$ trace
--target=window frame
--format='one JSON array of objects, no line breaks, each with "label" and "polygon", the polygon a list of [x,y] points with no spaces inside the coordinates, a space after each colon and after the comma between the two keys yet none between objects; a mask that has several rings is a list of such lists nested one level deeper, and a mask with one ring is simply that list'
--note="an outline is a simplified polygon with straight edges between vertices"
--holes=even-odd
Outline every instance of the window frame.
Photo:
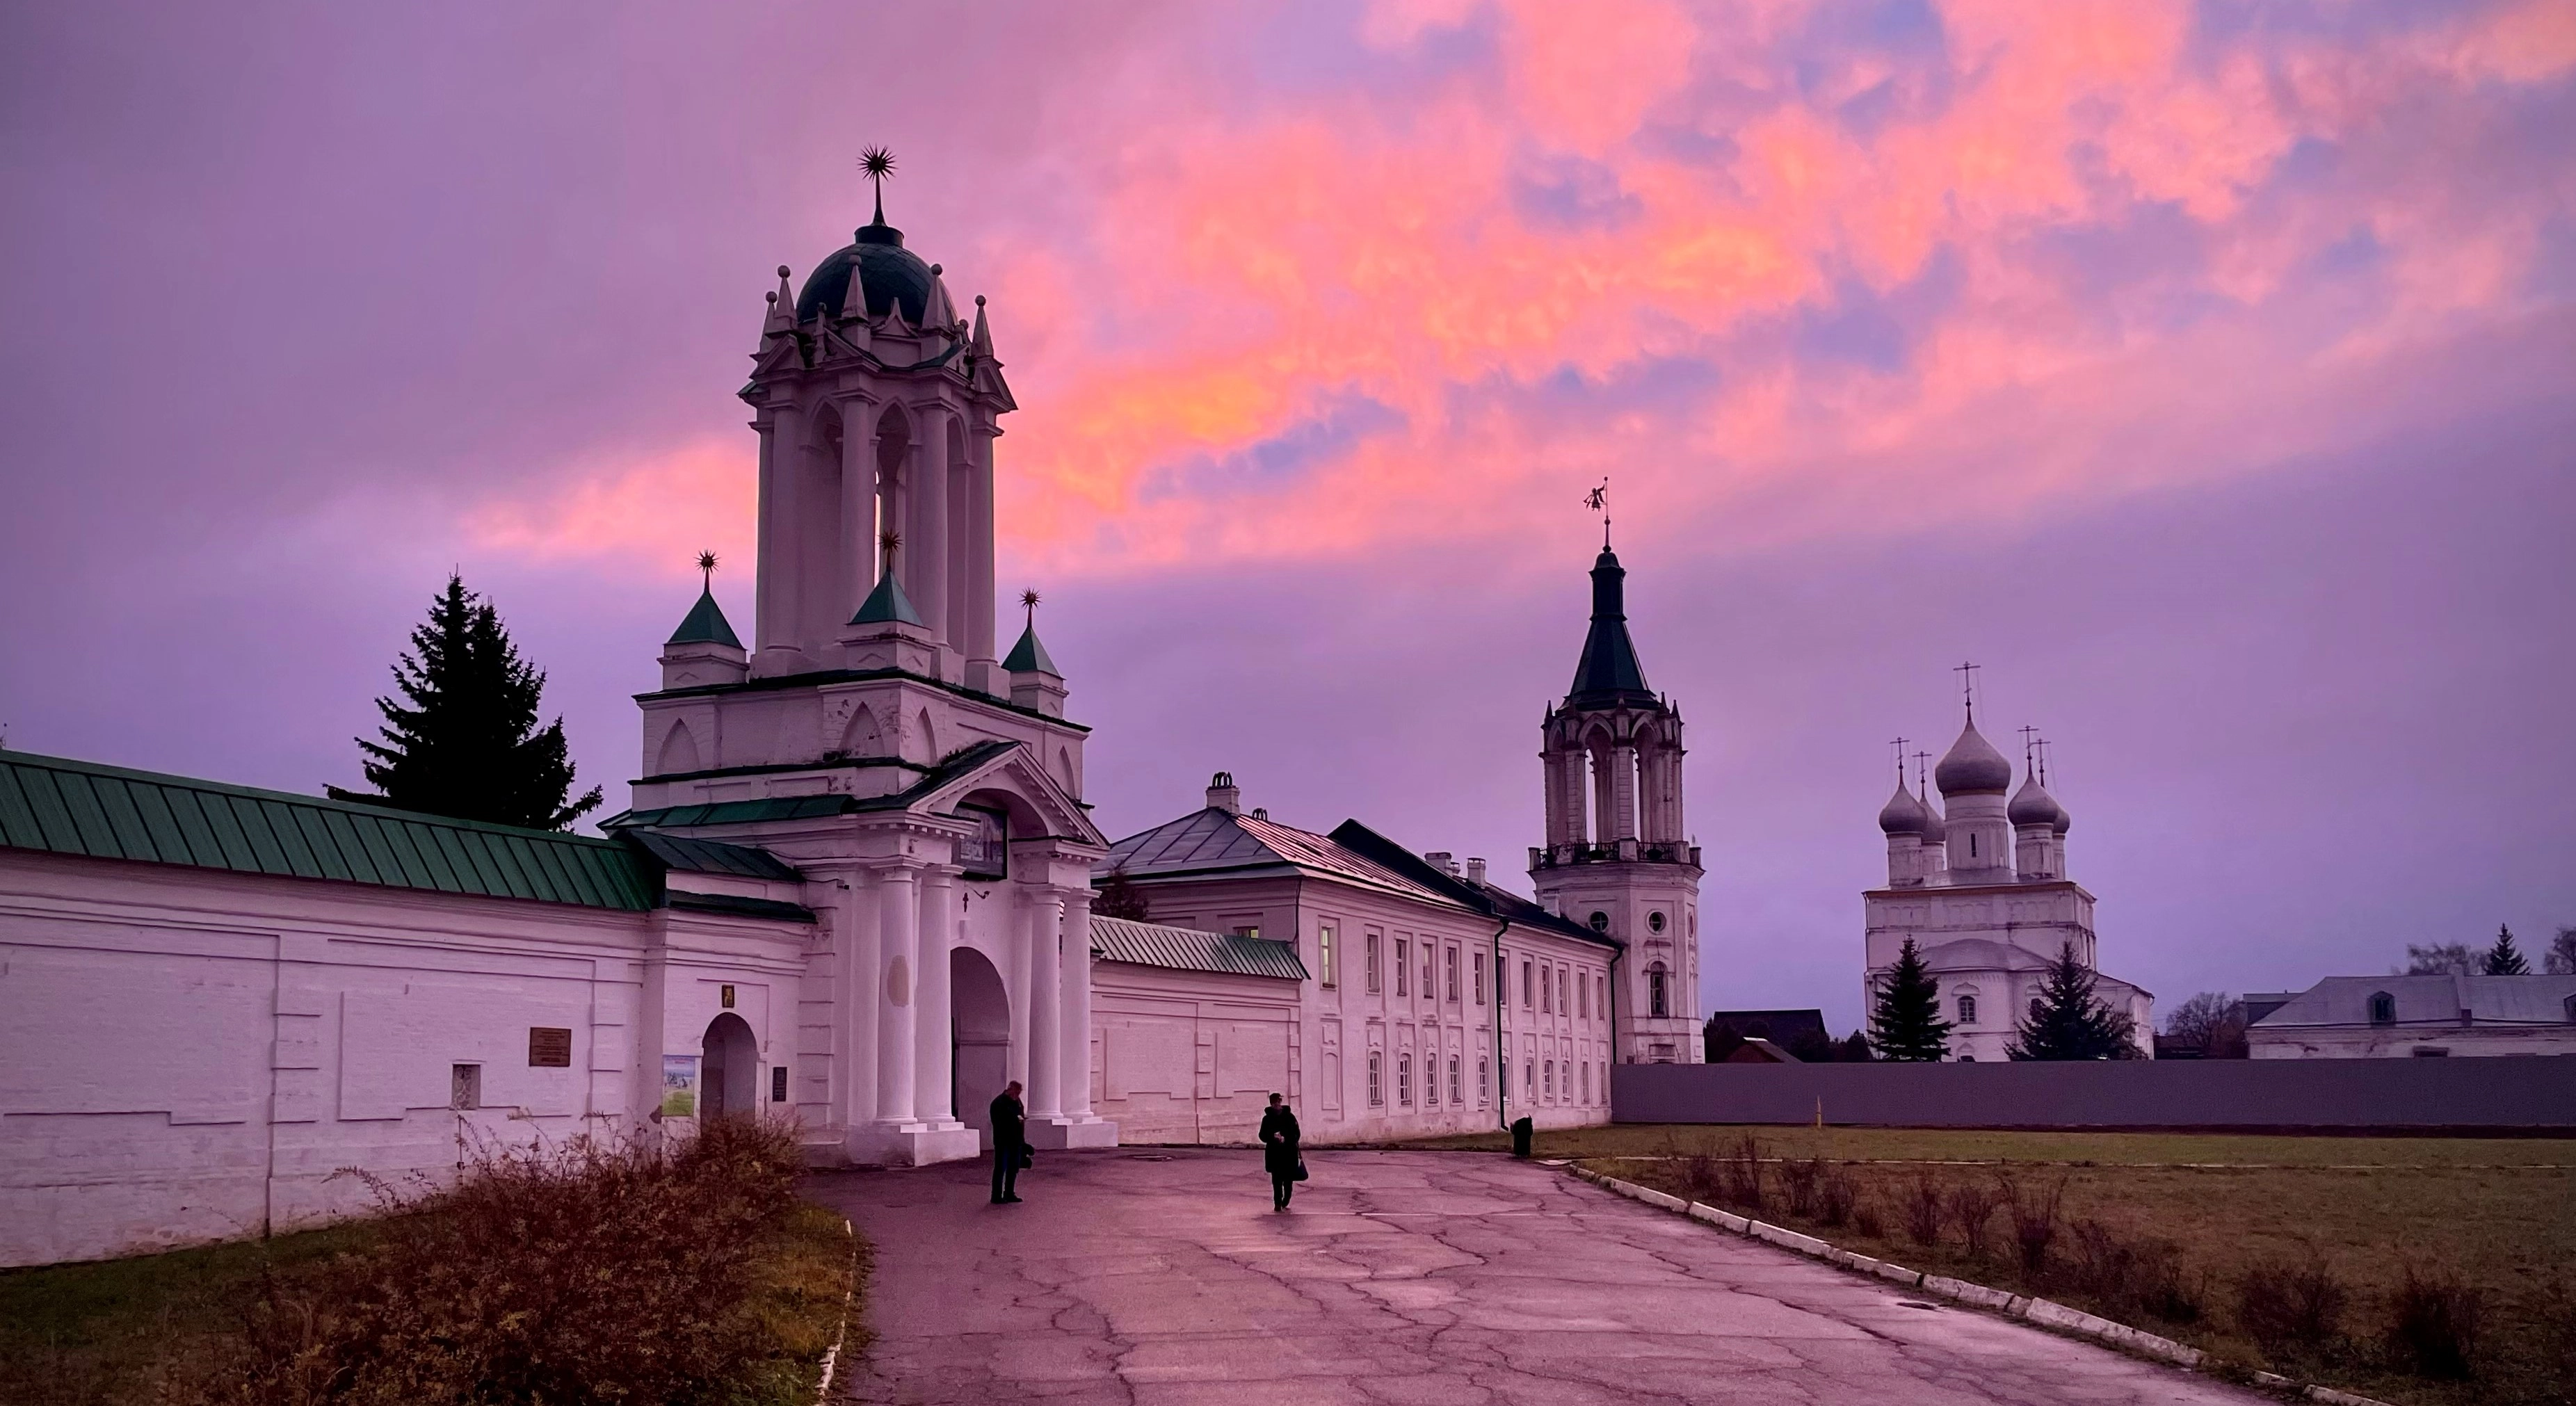
[{"label": "window frame", "polygon": [[1395,982],[1394,995],[1401,998],[1410,997],[1409,939],[1397,935],[1393,940],[1394,970]]},{"label": "window frame", "polygon": [[1368,1052],[1367,1067],[1368,1107],[1379,1108],[1384,1106],[1383,1061],[1383,1051],[1373,1049]]},{"label": "window frame", "polygon": [[1368,931],[1364,938],[1365,966],[1365,989],[1368,994],[1381,994],[1383,990],[1382,969],[1382,957],[1383,935],[1375,931]]},{"label": "window frame", "polygon": [[1318,985],[1324,988],[1337,988],[1338,982],[1336,943],[1337,933],[1335,924],[1331,922],[1319,922],[1317,933],[1318,971]]}]

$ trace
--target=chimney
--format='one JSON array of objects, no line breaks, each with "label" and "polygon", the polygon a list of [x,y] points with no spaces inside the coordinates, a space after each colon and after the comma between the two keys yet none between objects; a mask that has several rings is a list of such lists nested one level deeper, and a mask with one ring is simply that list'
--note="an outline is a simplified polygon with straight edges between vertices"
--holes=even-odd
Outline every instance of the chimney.
[{"label": "chimney", "polygon": [[1222,810],[1229,814],[1240,814],[1240,792],[1229,772],[1219,771],[1214,774],[1206,792],[1206,802],[1208,807]]},{"label": "chimney", "polygon": [[1486,882],[1487,865],[1485,859],[1480,857],[1471,857],[1466,861],[1465,875],[1468,882],[1481,885]]},{"label": "chimney", "polygon": [[1443,851],[1433,851],[1424,853],[1425,861],[1435,869],[1453,875],[1458,871],[1451,852]]},{"label": "chimney", "polygon": [[1269,819],[1266,808],[1255,808],[1252,813],[1254,819],[1267,821]]}]

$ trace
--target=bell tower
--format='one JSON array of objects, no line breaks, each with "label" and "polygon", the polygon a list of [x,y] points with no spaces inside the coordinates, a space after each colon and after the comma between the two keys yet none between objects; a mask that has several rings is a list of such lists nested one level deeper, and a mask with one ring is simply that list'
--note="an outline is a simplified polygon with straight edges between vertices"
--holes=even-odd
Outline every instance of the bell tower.
[{"label": "bell tower", "polygon": [[1625,1063],[1697,1063],[1701,1057],[1698,988],[1698,893],[1700,850],[1688,841],[1684,818],[1682,720],[1678,709],[1648,688],[1624,617],[1624,570],[1611,548],[1605,519],[1604,547],[1592,568],[1592,619],[1571,689],[1543,720],[1541,754],[1548,844],[1529,851],[1534,890],[1541,905],[1623,943],[1613,974],[1616,1060]]}]

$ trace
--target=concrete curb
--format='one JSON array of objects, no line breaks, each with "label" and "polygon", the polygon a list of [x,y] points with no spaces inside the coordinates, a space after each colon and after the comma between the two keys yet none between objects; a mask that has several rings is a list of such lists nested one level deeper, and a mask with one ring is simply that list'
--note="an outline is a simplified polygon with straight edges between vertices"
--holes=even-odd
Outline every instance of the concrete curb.
[{"label": "concrete curb", "polygon": [[[1949,1277],[1930,1275],[1835,1247],[1821,1240],[1577,1166],[1565,1170],[1612,1193],[1680,1214],[1704,1224],[1925,1293],[2037,1324],[2191,1370],[2204,1369],[2206,1354],[2181,1343],[2047,1300],[2023,1296]],[[2327,1406],[2388,1406],[2376,1400],[2264,1372],[2256,1372],[2254,1385],[2295,1394]]]},{"label": "concrete curb", "polygon": [[846,1336],[855,1293],[855,1226],[845,1217],[844,1226],[845,1234],[852,1242],[853,1263],[852,1267],[853,1281],[851,1290],[845,1292],[844,1308],[832,1342],[821,1358],[820,1375],[816,1399],[817,1406],[822,1406],[829,1401],[839,1359]]}]

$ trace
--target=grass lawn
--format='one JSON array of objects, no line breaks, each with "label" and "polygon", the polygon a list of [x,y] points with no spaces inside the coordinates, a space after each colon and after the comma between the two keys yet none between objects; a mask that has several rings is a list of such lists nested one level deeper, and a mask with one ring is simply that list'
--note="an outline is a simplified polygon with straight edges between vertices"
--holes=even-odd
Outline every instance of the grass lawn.
[{"label": "grass lawn", "polygon": [[[1677,1194],[1746,1212],[1743,1177],[1693,1155],[1726,1157],[1752,1136],[1767,1160],[1761,1217],[1898,1264],[2048,1297],[2190,1343],[2240,1367],[2262,1366],[2403,1404],[2576,1402],[2576,1140],[2363,1138],[1768,1127],[1621,1126],[1537,1134],[1535,1150]],[[2484,1301],[2470,1381],[2433,1381],[2398,1366],[2383,1343],[2395,1293],[2409,1268],[2457,1273]],[[1992,1189],[2008,1177],[2032,1203],[2063,1181],[2058,1234],[2039,1274],[2024,1272],[2009,1209],[1996,1210],[1977,1252],[1950,1216],[1927,1245],[1913,1235],[1904,1209],[1918,1187]],[[2338,1333],[2314,1342],[2259,1345],[2245,1328],[2238,1288],[2247,1271],[2266,1262],[2322,1262],[2348,1292]],[[2097,1241],[2170,1257],[2179,1294],[2150,1309],[2129,1284],[2140,1272],[2086,1274],[2071,1227],[2091,1220]],[[1784,1164],[1809,1159],[1840,1166],[1859,1196],[1854,1214],[1829,1226],[1819,1197],[1791,1207]],[[1500,1134],[1434,1144],[1504,1148]]]},{"label": "grass lawn", "polygon": [[[379,1231],[366,1222],[296,1234],[108,1261],[0,1271],[0,1401],[15,1406],[104,1406],[150,1400],[164,1366],[217,1352],[240,1327],[239,1310],[269,1269],[284,1273],[368,1246]],[[839,1214],[802,1204],[764,1244],[757,1267],[757,1314],[770,1331],[772,1350],[741,1386],[745,1405],[811,1401],[822,1354],[839,1328],[846,1294],[866,1277],[865,1245],[854,1245]],[[864,1349],[854,1307],[843,1361]]]}]

